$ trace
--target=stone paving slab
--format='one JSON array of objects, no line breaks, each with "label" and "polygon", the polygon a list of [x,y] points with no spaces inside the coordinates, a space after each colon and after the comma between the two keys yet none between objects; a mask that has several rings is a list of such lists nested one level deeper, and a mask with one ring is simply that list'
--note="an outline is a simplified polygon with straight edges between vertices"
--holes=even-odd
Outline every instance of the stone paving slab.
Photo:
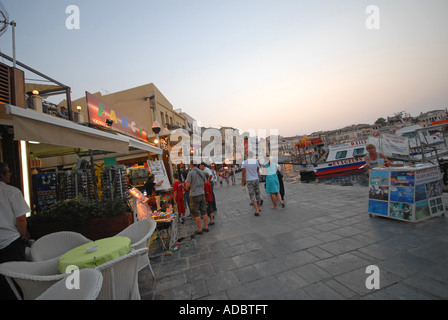
[{"label": "stone paving slab", "polygon": [[[448,262],[448,220],[444,215],[415,223],[399,221],[375,216],[371,217],[367,214],[368,188],[360,186],[342,186],[313,183],[285,183],[286,193],[286,209],[271,210],[272,202],[262,189],[264,203],[260,217],[254,216],[254,210],[242,191],[239,175],[236,186],[214,187],[218,210],[215,226],[210,226],[210,232],[190,238],[195,229],[195,223],[191,220],[179,226],[179,238],[183,237],[179,250],[170,256],[166,255],[150,258],[155,275],[153,279],[148,267],[139,272],[139,285],[142,299],[157,300],[296,300],[329,299],[333,300],[408,299],[428,300],[448,298],[448,276],[446,271]],[[367,289],[365,282],[368,276],[365,269],[370,265],[378,266],[380,273],[380,289]],[[445,204],[448,197],[444,194]]]}]

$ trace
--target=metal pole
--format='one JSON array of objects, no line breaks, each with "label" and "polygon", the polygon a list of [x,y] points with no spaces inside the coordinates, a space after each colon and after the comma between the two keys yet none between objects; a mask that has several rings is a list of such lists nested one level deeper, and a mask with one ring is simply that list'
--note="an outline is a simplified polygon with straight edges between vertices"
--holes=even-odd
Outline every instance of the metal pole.
[{"label": "metal pole", "polygon": [[93,195],[95,200],[98,200],[98,196],[97,183],[95,173],[95,167],[93,155],[93,150],[91,149],[89,149],[89,153],[91,165],[91,172],[93,184],[94,190],[94,195]]},{"label": "metal pole", "polygon": [[[57,84],[62,87],[67,87],[67,86],[55,80],[36,70],[24,64],[19,61],[16,61],[18,66],[20,66],[36,74],[52,82]],[[0,52],[0,57],[1,57],[14,62],[14,59],[10,59],[12,58]]]},{"label": "metal pole", "polygon": [[15,21],[11,21],[10,23],[12,27],[12,38],[13,56],[13,68],[16,68],[16,58],[15,41],[15,29],[16,25]]},{"label": "metal pole", "polygon": [[67,108],[68,110],[69,120],[72,121],[73,121],[73,115],[71,103],[71,89],[70,87],[66,87],[65,89],[66,93]]}]

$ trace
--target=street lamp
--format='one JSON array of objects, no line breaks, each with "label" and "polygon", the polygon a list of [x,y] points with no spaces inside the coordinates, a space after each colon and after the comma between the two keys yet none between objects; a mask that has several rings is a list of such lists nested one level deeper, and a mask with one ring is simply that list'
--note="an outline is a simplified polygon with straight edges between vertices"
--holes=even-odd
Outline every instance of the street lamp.
[{"label": "street lamp", "polygon": [[159,134],[161,130],[160,124],[159,124],[157,120],[155,120],[152,126],[152,130],[153,132],[156,136],[157,142],[156,142],[159,148],[161,147],[160,142]]},{"label": "street lamp", "polygon": [[152,126],[152,130],[157,136],[160,133],[161,129],[160,125],[157,120],[155,121],[154,122]]}]

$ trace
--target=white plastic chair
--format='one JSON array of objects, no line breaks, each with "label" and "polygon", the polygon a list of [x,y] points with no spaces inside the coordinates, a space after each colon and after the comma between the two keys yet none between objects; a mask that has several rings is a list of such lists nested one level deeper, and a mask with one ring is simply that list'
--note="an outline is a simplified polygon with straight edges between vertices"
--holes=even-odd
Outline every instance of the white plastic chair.
[{"label": "white plastic chair", "polygon": [[58,258],[39,262],[20,261],[14,262],[8,262],[0,264],[0,274],[4,275],[6,279],[17,298],[17,299],[22,300],[22,298],[16,285],[20,288],[23,294],[23,300],[31,300],[35,299],[55,283],[67,276],[67,274],[60,274],[58,268]]},{"label": "white plastic chair", "polygon": [[73,288],[71,289],[67,288],[66,281],[68,279],[62,279],[53,285],[37,298],[36,300],[95,300],[98,296],[102,287],[103,278],[102,274],[99,270],[91,268],[85,268],[79,270],[79,288]]},{"label": "white plastic chair", "polygon": [[144,249],[133,250],[129,253],[118,258],[105,263],[96,268],[103,274],[103,283],[102,288],[97,298],[99,300],[140,300],[140,295],[138,285],[138,269],[137,271],[139,257],[144,254],[148,254],[148,248],[142,248]]},{"label": "white plastic chair", "polygon": [[[150,239],[156,228],[157,224],[154,219],[146,219],[135,222],[122,231],[115,236],[123,236],[131,238],[131,249],[135,250],[148,247]],[[147,253],[142,255],[139,259],[138,271],[142,270],[144,267],[149,266],[151,272],[154,278],[154,273],[150,263],[149,255]]]},{"label": "white plastic chair", "polygon": [[68,251],[79,246],[93,241],[79,233],[68,231],[63,231],[50,234],[38,239],[33,243],[30,250],[30,254],[32,261],[43,261],[48,260],[59,257]]}]

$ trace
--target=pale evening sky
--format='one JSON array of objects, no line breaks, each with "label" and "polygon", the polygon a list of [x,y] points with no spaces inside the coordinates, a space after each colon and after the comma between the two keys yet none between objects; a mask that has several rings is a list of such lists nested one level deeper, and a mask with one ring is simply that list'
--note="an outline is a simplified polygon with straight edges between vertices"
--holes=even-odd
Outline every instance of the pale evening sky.
[{"label": "pale evening sky", "polygon": [[[353,124],[374,122],[377,118],[391,116],[396,112],[405,111],[414,116],[425,111],[448,108],[448,1],[444,0],[305,0],[132,0],[127,2],[112,0],[1,0],[11,19],[16,22],[16,52],[19,61],[71,87],[73,100],[83,97],[85,92],[116,92],[153,82],[174,106],[186,112],[206,126],[230,126],[242,129],[278,129],[281,135],[289,136],[339,128]],[[76,5],[80,12],[79,29],[68,29],[66,7]],[[365,12],[369,4],[379,8],[379,29],[368,29],[365,22],[371,15]],[[12,38],[10,27],[0,38],[0,51],[12,57]]]}]

